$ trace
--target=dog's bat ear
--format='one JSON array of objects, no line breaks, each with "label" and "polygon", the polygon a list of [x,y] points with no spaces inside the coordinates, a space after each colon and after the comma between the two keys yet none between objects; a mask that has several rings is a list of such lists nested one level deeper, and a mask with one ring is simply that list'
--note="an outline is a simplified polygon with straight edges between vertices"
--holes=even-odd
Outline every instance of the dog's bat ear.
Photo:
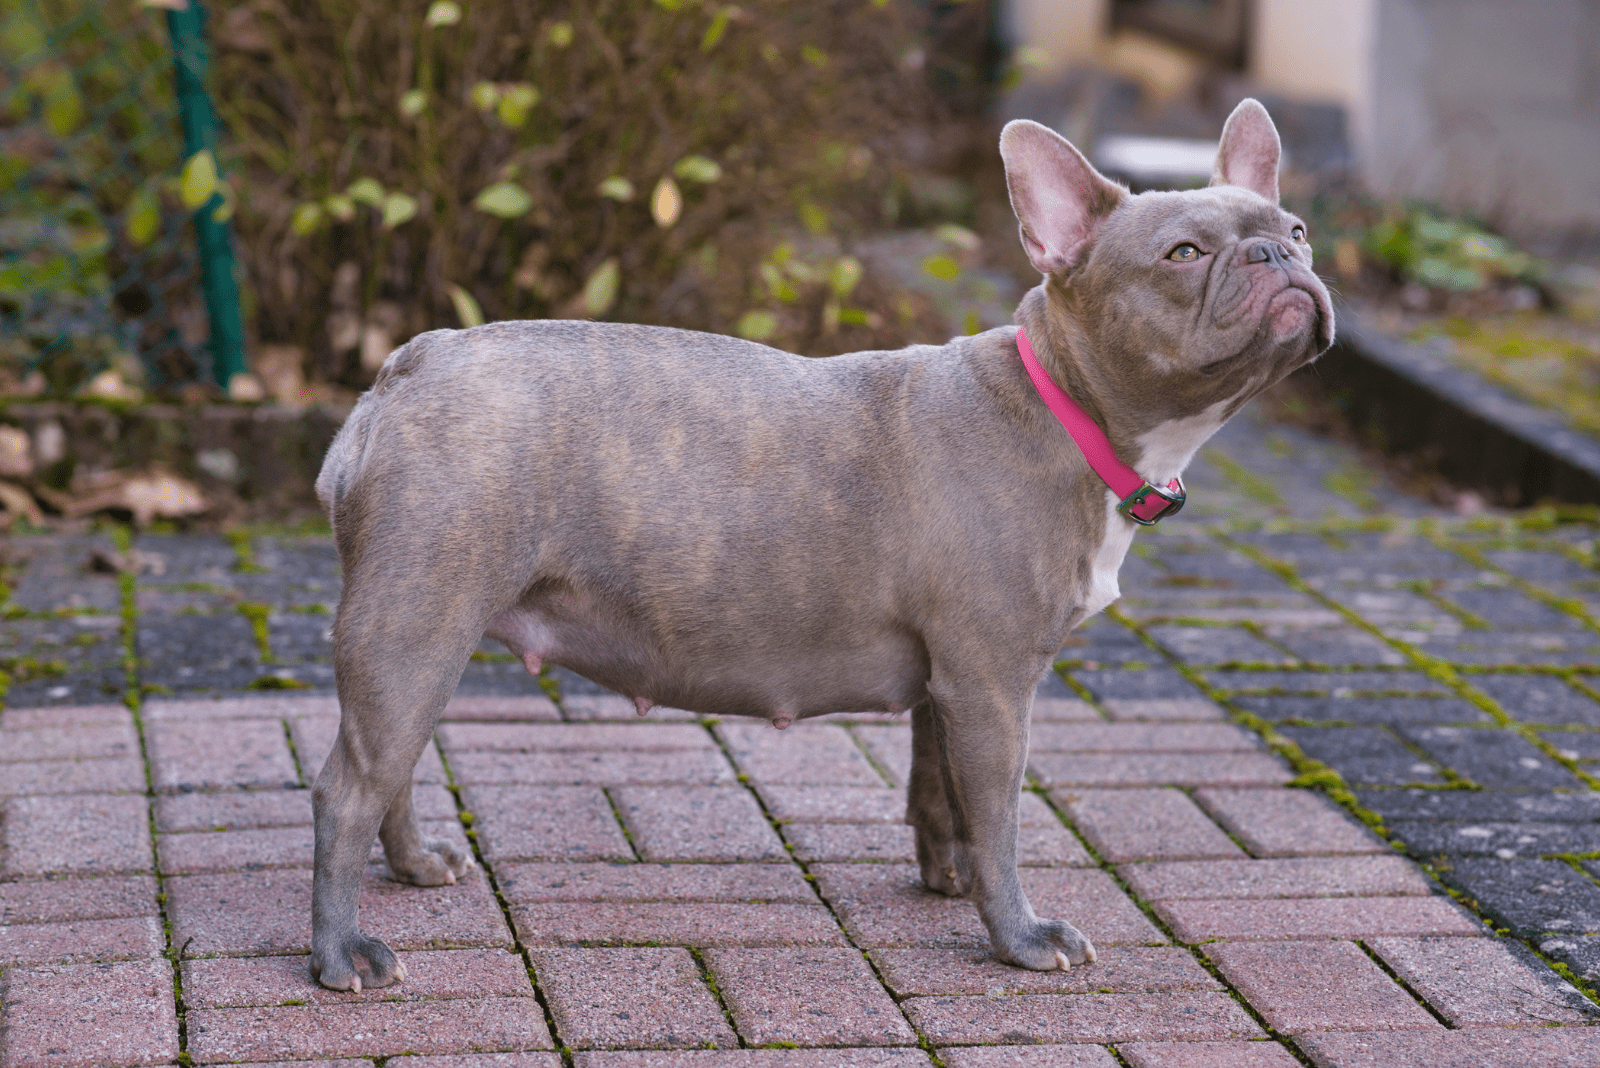
[{"label": "dog's bat ear", "polygon": [[1128,191],[1101,175],[1072,144],[1045,126],[1025,119],[1008,122],[1000,138],[1000,150],[1005,166],[1011,203],[1020,225],[1021,241],[1032,264],[1046,275],[1076,267],[1092,244],[1100,222],[1120,204]]},{"label": "dog's bat ear", "polygon": [[1237,105],[1224,127],[1210,185],[1233,185],[1248,189],[1276,204],[1279,199],[1278,177],[1281,155],[1281,144],[1274,124],[1263,104],[1252,98],[1246,98]]}]

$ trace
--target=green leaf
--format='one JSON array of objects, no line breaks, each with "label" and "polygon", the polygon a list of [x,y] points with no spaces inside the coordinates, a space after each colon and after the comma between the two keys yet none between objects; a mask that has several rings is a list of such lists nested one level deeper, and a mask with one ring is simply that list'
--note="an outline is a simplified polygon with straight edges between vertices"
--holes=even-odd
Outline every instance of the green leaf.
[{"label": "green leaf", "polygon": [[965,316],[963,326],[965,334],[969,336],[975,335],[982,332],[982,323],[977,311],[968,311]]},{"label": "green leaf", "polygon": [[548,30],[548,38],[551,44],[555,47],[564,49],[570,45],[574,38],[574,31],[571,23],[564,20],[553,23]]},{"label": "green leaf", "polygon": [[451,0],[435,0],[430,6],[425,16],[426,24],[433,27],[459,24],[462,14],[461,8]]},{"label": "green leaf", "polygon": [[942,280],[953,280],[960,276],[961,266],[951,257],[943,255],[935,255],[927,258],[923,263],[923,268],[929,275]]},{"label": "green leaf", "polygon": [[618,176],[613,176],[606,179],[599,185],[598,190],[601,195],[620,202],[630,201],[636,195],[632,184],[626,177]]},{"label": "green leaf", "polygon": [[655,4],[668,11],[678,11],[683,5],[685,0],[655,0]]},{"label": "green leaf", "polygon": [[494,184],[486,188],[478,194],[473,203],[478,210],[505,219],[515,219],[524,215],[532,208],[532,198],[522,187],[514,183],[502,181]]},{"label": "green leaf", "polygon": [[839,319],[840,324],[865,326],[870,324],[869,313],[862,309],[850,308],[840,308]]},{"label": "green leaf", "polygon": [[835,264],[830,275],[830,283],[835,293],[842,298],[848,296],[860,281],[863,271],[862,265],[859,260],[851,256],[844,256]]},{"label": "green leaf", "polygon": [[386,195],[382,203],[382,226],[387,229],[392,229],[401,225],[415,217],[418,211],[418,202],[413,196],[395,192]]},{"label": "green leaf", "polygon": [[829,230],[829,220],[828,213],[820,206],[811,202],[801,204],[799,211],[801,222],[809,232],[816,236],[824,236]]},{"label": "green leaf", "polygon": [[322,204],[327,213],[336,220],[342,222],[349,222],[354,218],[355,206],[351,198],[343,194],[330,194],[323,199]]},{"label": "green leaf", "polygon": [[217,191],[221,197],[221,201],[211,212],[212,221],[218,223],[225,223],[231,219],[237,207],[237,197],[231,185],[224,181],[218,184]]},{"label": "green leaf", "polygon": [[722,172],[720,167],[714,160],[702,155],[690,155],[679,160],[674,166],[674,172],[678,178],[699,183],[712,183],[720,179]]},{"label": "green leaf", "polygon": [[499,99],[500,92],[499,88],[495,83],[487,81],[481,81],[474,84],[470,92],[470,98],[473,105],[480,111],[487,111],[493,108]]},{"label": "green leaf", "polygon": [[482,325],[485,320],[480,306],[473,296],[459,285],[449,285],[448,292],[456,313],[464,328],[470,328]]},{"label": "green leaf", "polygon": [[723,38],[732,15],[738,10],[731,6],[725,6],[717,12],[702,39],[700,47],[703,53],[712,51]]},{"label": "green leaf", "polygon": [[500,96],[496,108],[497,115],[501,122],[510,128],[519,128],[527,122],[528,114],[537,103],[540,97],[537,89],[530,84],[519,83],[500,87]]},{"label": "green leaf", "polygon": [[819,68],[827,65],[828,57],[826,53],[812,44],[807,44],[802,47],[802,57],[808,63]]},{"label": "green leaf", "polygon": [[314,202],[306,202],[297,206],[292,214],[290,223],[292,232],[300,236],[305,236],[317,230],[324,219],[324,212],[322,206]]},{"label": "green leaf", "polygon": [[617,259],[613,257],[606,260],[593,271],[586,282],[583,290],[584,306],[587,314],[593,317],[600,317],[610,310],[617,297],[620,280],[620,272]]},{"label": "green leaf", "polygon": [[771,338],[777,331],[777,318],[772,312],[763,310],[751,310],[741,317],[735,328],[738,335],[746,339],[759,342]]},{"label": "green leaf", "polygon": [[185,207],[192,211],[197,210],[207,202],[216,191],[218,176],[215,157],[209,149],[202,149],[187,159],[182,168],[180,180],[180,198]]},{"label": "green leaf", "polygon": [[148,186],[141,188],[135,195],[128,208],[125,231],[130,242],[136,247],[143,247],[149,244],[159,233],[161,222],[160,202],[154,190]]},{"label": "green leaf", "polygon": [[370,177],[362,177],[351,183],[345,192],[354,201],[374,207],[380,207],[384,201],[385,192],[382,186],[377,180]]},{"label": "green leaf", "polygon": [[425,110],[428,100],[427,93],[423,90],[419,88],[409,90],[400,96],[399,109],[402,115],[409,118],[415,117]]}]

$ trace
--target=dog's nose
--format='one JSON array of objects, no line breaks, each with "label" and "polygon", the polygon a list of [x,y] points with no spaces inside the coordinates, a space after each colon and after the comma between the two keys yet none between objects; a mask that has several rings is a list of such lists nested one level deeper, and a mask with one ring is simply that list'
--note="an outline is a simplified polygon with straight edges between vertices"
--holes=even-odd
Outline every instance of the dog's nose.
[{"label": "dog's nose", "polygon": [[1272,240],[1265,240],[1252,245],[1246,252],[1246,263],[1270,263],[1285,270],[1290,266],[1288,250],[1279,242]]}]

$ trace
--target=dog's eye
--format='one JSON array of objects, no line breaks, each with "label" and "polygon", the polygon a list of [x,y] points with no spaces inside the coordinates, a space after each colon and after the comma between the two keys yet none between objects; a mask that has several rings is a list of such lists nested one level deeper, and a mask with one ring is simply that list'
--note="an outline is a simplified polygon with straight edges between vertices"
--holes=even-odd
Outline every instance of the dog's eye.
[{"label": "dog's eye", "polygon": [[1180,262],[1191,262],[1198,259],[1201,254],[1198,248],[1190,243],[1183,243],[1174,248],[1168,255],[1168,259]]},{"label": "dog's eye", "polygon": [[1295,225],[1291,231],[1291,236],[1293,240],[1299,243],[1304,243],[1306,239],[1306,232],[1303,226]]}]

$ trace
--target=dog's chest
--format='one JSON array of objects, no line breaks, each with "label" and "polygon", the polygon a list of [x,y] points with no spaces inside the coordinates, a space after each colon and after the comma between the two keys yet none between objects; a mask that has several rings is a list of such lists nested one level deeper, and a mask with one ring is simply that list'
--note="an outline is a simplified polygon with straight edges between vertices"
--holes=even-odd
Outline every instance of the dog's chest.
[{"label": "dog's chest", "polygon": [[1083,605],[1084,618],[1095,615],[1120,597],[1118,572],[1132,541],[1136,527],[1116,510],[1120,500],[1108,488],[1105,492],[1106,519],[1102,539],[1092,560],[1090,582]]}]

